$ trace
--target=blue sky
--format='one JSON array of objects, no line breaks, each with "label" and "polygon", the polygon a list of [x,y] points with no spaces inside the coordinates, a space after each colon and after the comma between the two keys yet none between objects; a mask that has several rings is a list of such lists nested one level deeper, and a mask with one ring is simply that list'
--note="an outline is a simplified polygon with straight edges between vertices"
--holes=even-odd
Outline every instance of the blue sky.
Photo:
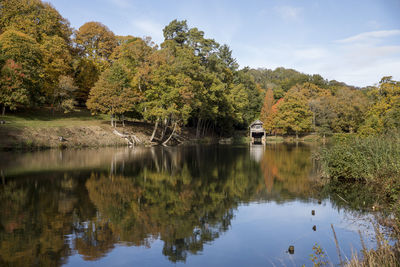
[{"label": "blue sky", "polygon": [[151,36],[157,44],[163,41],[162,28],[174,19],[186,19],[190,27],[196,27],[205,32],[206,37],[214,39],[221,44],[225,43],[230,46],[241,67],[249,66],[254,68],[263,67],[273,69],[280,66],[291,68],[310,74],[318,73],[327,78],[345,82],[352,85],[361,86],[377,84],[382,76],[392,75],[396,80],[400,80],[400,0],[264,0],[231,1],[225,0],[204,1],[194,0],[142,0],[102,0],[98,1],[80,0],[50,0],[60,13],[71,22],[71,26],[77,29],[87,21],[100,21],[118,35]]}]

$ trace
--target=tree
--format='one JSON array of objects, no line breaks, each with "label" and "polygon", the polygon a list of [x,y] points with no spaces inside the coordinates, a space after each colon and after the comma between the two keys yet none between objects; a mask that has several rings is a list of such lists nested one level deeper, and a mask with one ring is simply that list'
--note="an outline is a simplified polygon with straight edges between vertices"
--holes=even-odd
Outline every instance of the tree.
[{"label": "tree", "polygon": [[21,66],[15,63],[12,59],[8,59],[5,63],[0,70],[0,104],[2,107],[2,116],[4,116],[6,107],[7,107],[11,110],[15,110],[19,106],[26,106],[29,102],[28,89],[24,88],[23,83],[24,75],[21,70]]},{"label": "tree", "polygon": [[87,22],[79,28],[79,29],[75,34],[75,38],[74,40],[78,48],[79,59],[75,64],[74,68],[76,83],[79,88],[77,91],[77,99],[81,104],[87,101],[90,90],[98,80],[101,72],[109,68],[111,63],[111,55],[118,44],[117,39],[113,32],[111,31],[104,25],[99,22]]},{"label": "tree", "polygon": [[74,85],[74,82],[72,77],[68,76],[60,76],[58,85],[54,91],[53,98],[53,105],[54,105],[64,110],[64,113],[68,113],[74,110],[74,108],[76,104],[76,102],[74,98],[74,93],[78,88],[78,87]]},{"label": "tree", "polygon": [[44,35],[41,47],[43,58],[44,86],[43,84],[44,90],[50,100],[52,96],[58,85],[61,76],[71,75],[72,71],[72,57],[70,52],[70,48],[68,44],[65,40],[58,36],[50,36]]},{"label": "tree", "polygon": [[85,58],[79,58],[74,64],[74,76],[75,82],[79,89],[75,91],[75,95],[76,99],[80,105],[85,105],[89,95],[90,89],[94,86],[97,81],[100,74],[100,71],[92,60]]},{"label": "tree", "polygon": [[382,78],[377,88],[372,89],[367,93],[373,105],[368,109],[365,120],[360,129],[360,133],[364,135],[379,134],[400,129],[400,82],[392,80],[392,76],[388,76]]},{"label": "tree", "polygon": [[42,92],[42,52],[38,44],[34,39],[23,33],[12,30],[8,30],[0,35],[0,54],[5,60],[10,59],[21,66],[21,71],[24,75],[23,84],[23,88],[27,90],[30,99],[30,103],[39,103],[45,101]]},{"label": "tree", "polygon": [[130,81],[124,66],[116,62],[108,69],[103,72],[93,88],[91,89],[87,103],[87,107],[94,113],[98,113],[98,112],[111,115],[111,125],[114,126],[113,119],[115,115],[122,115],[127,112],[133,110],[134,106],[138,102],[139,98],[138,94],[135,89],[130,86]]},{"label": "tree", "polygon": [[117,45],[117,41],[115,36],[113,32],[109,30],[106,26],[99,22],[87,22],[79,28],[80,29],[76,32],[75,41],[78,46],[81,50],[81,55],[90,59],[94,61],[102,69],[106,66],[112,53],[114,49]]},{"label": "tree", "polygon": [[188,31],[188,26],[186,20],[180,21],[176,20],[171,21],[163,30],[164,39],[167,40],[172,40],[176,42],[178,44],[182,46],[187,41]]},{"label": "tree", "polygon": [[312,113],[309,108],[307,99],[301,94],[294,89],[289,91],[285,96],[282,102],[280,102],[278,107],[278,111],[275,118],[275,122],[276,128],[281,129],[283,133],[291,132],[295,133],[297,138],[299,133],[303,133],[311,130],[312,122]]},{"label": "tree", "polygon": [[273,114],[272,109],[274,102],[273,92],[271,88],[269,88],[266,93],[261,111],[260,118],[263,123],[264,128],[267,132],[271,132],[273,129],[274,112]]},{"label": "tree", "polygon": [[[153,69],[151,77],[151,87],[146,90],[145,95],[147,101],[143,104],[146,110],[144,117],[152,121],[163,121],[166,128],[170,123],[175,129],[177,125],[186,123],[192,110],[192,102],[193,94],[196,82],[190,77],[195,74],[199,64],[196,64],[196,59],[189,49],[185,48],[177,48],[175,52],[177,56],[174,56],[170,48],[166,48],[157,52],[159,58],[158,65]],[[164,129],[163,134],[166,133]]]},{"label": "tree", "polygon": [[367,97],[360,90],[347,88],[340,88],[334,96],[333,109],[335,116],[332,121],[332,129],[336,132],[357,132],[358,129],[363,122],[365,117],[365,113],[369,105]]},{"label": "tree", "polygon": [[62,17],[59,13],[51,4],[43,2],[39,0],[1,0],[0,33],[10,29],[24,33],[35,39],[40,44],[45,36],[57,36],[63,39],[67,43],[69,43],[72,32],[68,21]]}]

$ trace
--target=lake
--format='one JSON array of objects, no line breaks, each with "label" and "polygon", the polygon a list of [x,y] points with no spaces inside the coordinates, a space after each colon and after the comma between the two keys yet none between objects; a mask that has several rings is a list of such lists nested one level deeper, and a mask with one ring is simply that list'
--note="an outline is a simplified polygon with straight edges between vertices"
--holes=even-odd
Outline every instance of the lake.
[{"label": "lake", "polygon": [[[70,150],[52,150],[33,152],[0,152],[1,183],[0,188],[0,266],[7,266],[255,266],[313,266],[309,255],[314,253],[313,247],[320,246],[326,259],[335,265],[361,250],[360,231],[367,247],[374,247],[373,215],[366,208],[372,200],[366,196],[357,198],[357,190],[346,189],[345,194],[324,190],[315,186],[318,176],[318,166],[311,154],[319,147],[302,145],[271,144],[266,146],[258,145],[201,145],[170,147],[109,148]],[[288,251],[289,246],[294,246],[294,251]],[[334,230],[339,247],[336,246]]]}]

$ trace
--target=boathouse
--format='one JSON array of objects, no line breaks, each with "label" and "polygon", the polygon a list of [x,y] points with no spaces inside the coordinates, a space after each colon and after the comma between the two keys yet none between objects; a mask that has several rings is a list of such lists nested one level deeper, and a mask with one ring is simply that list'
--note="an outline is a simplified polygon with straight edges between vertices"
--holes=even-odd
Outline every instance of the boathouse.
[{"label": "boathouse", "polygon": [[250,135],[252,144],[264,144],[265,142],[266,135],[265,131],[263,127],[263,122],[259,120],[255,120],[249,127]]}]

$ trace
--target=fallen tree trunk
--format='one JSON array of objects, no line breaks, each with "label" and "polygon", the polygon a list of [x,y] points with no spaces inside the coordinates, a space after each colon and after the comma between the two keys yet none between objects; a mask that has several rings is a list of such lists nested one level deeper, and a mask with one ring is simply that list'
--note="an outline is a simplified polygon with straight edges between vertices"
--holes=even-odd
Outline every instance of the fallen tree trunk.
[{"label": "fallen tree trunk", "polygon": [[121,133],[116,130],[114,130],[113,133],[120,137],[125,139],[126,140],[127,140],[129,146],[133,146],[137,144],[139,144],[141,143],[140,139],[136,137],[136,136],[132,134],[130,135],[126,135]]}]

